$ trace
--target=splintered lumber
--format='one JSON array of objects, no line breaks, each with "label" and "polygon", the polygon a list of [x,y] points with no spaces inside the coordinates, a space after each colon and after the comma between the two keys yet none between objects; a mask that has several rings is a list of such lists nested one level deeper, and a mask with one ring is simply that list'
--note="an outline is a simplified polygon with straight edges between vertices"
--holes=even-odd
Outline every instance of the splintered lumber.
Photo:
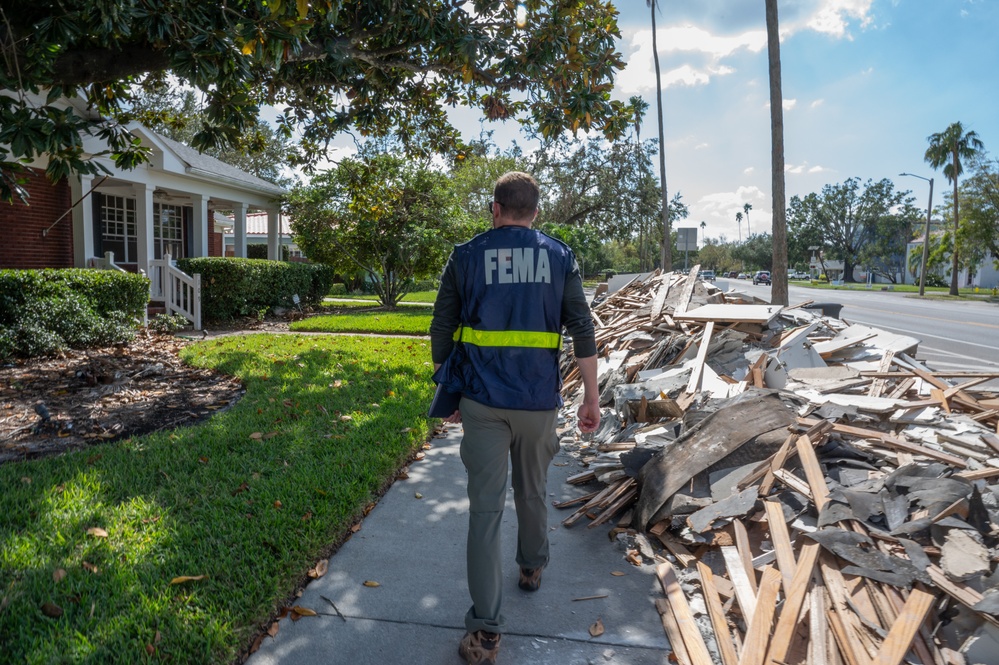
[{"label": "splintered lumber", "polygon": [[873,661],[874,665],[899,665],[909,650],[920,628],[935,600],[935,596],[924,589],[917,583],[913,588],[901,612],[892,626],[885,640]]},{"label": "splintered lumber", "polygon": [[778,594],[781,586],[781,575],[774,567],[768,566],[764,571],[757,600],[757,606],[752,620],[749,625],[738,665],[763,665],[766,656],[769,637]]},{"label": "splintered lumber", "polygon": [[834,647],[826,618],[828,610],[827,596],[819,578],[810,595],[809,624],[809,654],[807,662],[813,665],[828,665],[832,662],[839,662],[838,658],[833,659],[832,654]]},{"label": "splintered lumber", "polygon": [[[872,397],[880,397],[886,388],[887,380],[883,377],[879,377],[873,381],[869,390],[868,395]],[[889,349],[885,354],[881,361],[879,368],[879,372],[883,373],[889,370],[893,362],[895,355],[895,351]]]},{"label": "splintered lumber", "polygon": [[689,304],[697,278],[698,271],[700,270],[700,264],[696,264],[690,271],[686,279],[677,304],[674,309],[674,318],[687,311]]},{"label": "splintered lumber", "polygon": [[712,660],[676,575],[675,570],[669,562],[662,562],[656,568],[656,574],[672,608],[683,642],[692,665],[714,665]]},{"label": "splintered lumber", "polygon": [[707,304],[687,312],[675,314],[673,318],[679,321],[739,323],[754,323],[766,325],[773,321],[780,313],[783,308],[779,305],[749,305],[727,304]]},{"label": "splintered lumber", "polygon": [[817,542],[805,542],[801,548],[793,578],[784,585],[785,599],[770,644],[770,648],[765,662],[782,663],[787,656],[798,622],[800,612],[808,595],[809,585],[821,547]]},{"label": "splintered lumber", "polygon": [[732,642],[732,638],[715,582],[714,576],[710,568],[698,560],[697,567],[701,581],[701,586],[709,616],[714,630],[716,644],[722,660],[722,665],[737,665],[738,658]]},{"label": "splintered lumber", "polygon": [[826,613],[841,653],[849,665],[860,665],[867,662],[872,654],[868,652],[867,645],[861,643],[866,634],[861,628],[859,617],[852,612],[846,592],[846,584],[833,556],[827,552],[820,554],[820,570],[825,582],[825,588],[831,600],[832,610]]}]

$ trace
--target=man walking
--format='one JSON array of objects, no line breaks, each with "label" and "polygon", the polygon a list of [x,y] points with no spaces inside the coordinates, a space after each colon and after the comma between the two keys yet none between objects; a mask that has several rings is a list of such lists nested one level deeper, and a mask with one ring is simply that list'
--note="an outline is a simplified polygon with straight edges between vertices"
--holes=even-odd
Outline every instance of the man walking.
[{"label": "man walking", "polygon": [[596,430],[600,420],[596,373],[597,360],[593,328],[576,259],[567,245],[531,228],[537,213],[540,194],[536,181],[527,173],[509,172],[496,181],[491,209],[493,229],[455,247],[442,276],[430,331],[436,382],[461,395],[459,409],[447,421],[464,423],[460,454],[468,474],[469,526],[467,545],[467,575],[472,604],[465,617],[466,633],[459,646],[459,653],[470,664],[495,663],[503,630],[500,526],[506,497],[508,459],[512,464],[512,480],[518,524],[516,560],[520,567],[519,588],[536,592],[549,557],[546,488],[548,466],[559,448],[555,430],[558,407],[562,406],[558,360],[563,326],[571,336],[584,387],[584,400],[577,413],[579,428],[585,432]]}]

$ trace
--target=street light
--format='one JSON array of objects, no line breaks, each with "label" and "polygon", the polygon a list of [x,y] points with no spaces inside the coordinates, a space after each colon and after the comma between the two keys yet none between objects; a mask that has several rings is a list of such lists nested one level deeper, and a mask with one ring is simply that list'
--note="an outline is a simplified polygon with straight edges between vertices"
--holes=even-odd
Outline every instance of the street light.
[{"label": "street light", "polygon": [[931,216],[932,212],[933,178],[927,178],[915,174],[907,173],[900,173],[899,176],[909,176],[921,179],[929,183],[929,199],[921,262],[919,288],[919,295],[924,297],[926,267],[928,255]]}]

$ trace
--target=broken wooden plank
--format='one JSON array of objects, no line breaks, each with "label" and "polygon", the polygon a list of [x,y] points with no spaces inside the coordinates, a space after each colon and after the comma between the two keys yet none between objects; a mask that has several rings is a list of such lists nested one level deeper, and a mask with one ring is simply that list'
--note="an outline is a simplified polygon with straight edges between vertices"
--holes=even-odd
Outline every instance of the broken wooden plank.
[{"label": "broken wooden plank", "polygon": [[[921,455],[962,468],[966,468],[967,464],[963,459],[953,455],[908,442],[896,437],[892,437],[880,431],[836,423],[833,427],[833,431],[853,436],[862,439],[874,440],[894,450],[899,450],[913,454]],[[817,419],[803,418],[798,418],[799,425],[812,426],[818,423]]]},{"label": "broken wooden plank", "polygon": [[789,586],[795,574],[796,563],[790,538],[786,523],[784,519],[784,513],[780,503],[775,500],[764,500],[764,505],[772,541],[775,549],[777,564],[785,584],[785,590],[790,590]]},{"label": "broken wooden plank", "polygon": [[673,652],[673,656],[680,665],[692,665],[681,633],[672,606],[668,600],[663,598],[656,598],[655,604],[660,616],[663,627]]},{"label": "broken wooden plank", "polygon": [[874,665],[899,665],[909,650],[920,628],[935,600],[935,596],[917,583],[911,591],[904,607],[891,627],[886,638],[876,656],[872,661]]},{"label": "broken wooden plank", "polygon": [[713,573],[710,568],[698,560],[697,567],[701,581],[701,586],[709,616],[713,629],[718,650],[722,660],[722,665],[737,665],[738,661],[725,613],[718,594]]},{"label": "broken wooden plank", "polygon": [[783,663],[790,648],[802,607],[808,595],[809,585],[821,547],[817,542],[807,542],[802,545],[793,577],[790,582],[785,584],[785,600],[771,640],[769,651],[765,663]]},{"label": "broken wooden plank", "polygon": [[735,596],[747,625],[751,623],[756,607],[756,595],[748,577],[744,564],[737,548],[733,546],[722,546],[721,550],[728,574],[734,588]]},{"label": "broken wooden plank", "polygon": [[812,494],[812,500],[820,513],[828,502],[829,491],[812,443],[808,436],[804,435],[796,440],[796,448]]},{"label": "broken wooden plank", "polygon": [[690,299],[693,293],[694,286],[697,280],[697,275],[700,268],[700,264],[696,264],[690,271],[682,290],[677,304],[674,309],[673,319],[676,319],[678,315],[681,315],[686,312],[689,305]]},{"label": "broken wooden plank", "polygon": [[752,562],[753,556],[747,530],[744,524],[741,520],[734,520],[732,526],[735,544],[754,595],[758,593],[758,586],[756,576],[756,571]]},{"label": "broken wooden plank", "polygon": [[697,625],[685,595],[676,576],[675,570],[669,562],[662,562],[656,568],[656,574],[672,608],[685,647],[692,665],[713,665],[713,661]]},{"label": "broken wooden plank", "polygon": [[781,573],[770,565],[764,571],[757,600],[757,605],[753,619],[749,625],[738,665],[762,665],[765,661],[771,628],[778,594],[781,587]]},{"label": "broken wooden plank", "polygon": [[707,353],[714,327],[714,321],[709,321],[706,326],[702,335],[695,362],[687,387],[686,392],[690,394],[697,393],[700,389],[701,382]]}]

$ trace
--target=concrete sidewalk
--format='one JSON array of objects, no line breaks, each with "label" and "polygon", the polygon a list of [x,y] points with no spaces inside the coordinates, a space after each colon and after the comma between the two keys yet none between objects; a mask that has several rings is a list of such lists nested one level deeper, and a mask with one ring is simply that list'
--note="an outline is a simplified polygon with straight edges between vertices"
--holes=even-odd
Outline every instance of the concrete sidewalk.
[{"label": "concrete sidewalk", "polygon": [[[362,527],[330,561],[328,573],[308,586],[298,604],[323,614],[294,621],[285,618],[275,638],[265,638],[259,650],[248,659],[248,665],[395,665],[461,665],[456,646],[464,633],[463,617],[470,603],[465,578],[465,544],[467,517],[464,468],[459,457],[460,427],[451,425],[447,437],[435,439],[424,460],[410,465],[409,480],[398,480],[364,521]],[[509,624],[499,653],[501,665],[668,665],[668,645],[653,599],[663,597],[650,565],[638,568],[625,561],[623,550],[606,539],[610,524],[588,530],[585,519],[569,530],[559,523],[569,512],[549,508],[551,527],[551,560],[538,593],[526,593],[517,587],[515,510],[511,490],[503,520],[504,550],[510,554],[505,563],[504,613]],[[549,499],[553,501],[581,495],[587,490],[566,484],[564,479],[581,469],[575,459],[564,450],[557,455],[549,474]],[[594,639],[587,630],[599,618],[606,631]],[[605,594],[604,599],[573,601],[578,598]],[[377,587],[363,586],[365,581],[379,582]],[[344,614],[341,620],[330,601]],[[624,577],[610,574],[622,570]]]}]

